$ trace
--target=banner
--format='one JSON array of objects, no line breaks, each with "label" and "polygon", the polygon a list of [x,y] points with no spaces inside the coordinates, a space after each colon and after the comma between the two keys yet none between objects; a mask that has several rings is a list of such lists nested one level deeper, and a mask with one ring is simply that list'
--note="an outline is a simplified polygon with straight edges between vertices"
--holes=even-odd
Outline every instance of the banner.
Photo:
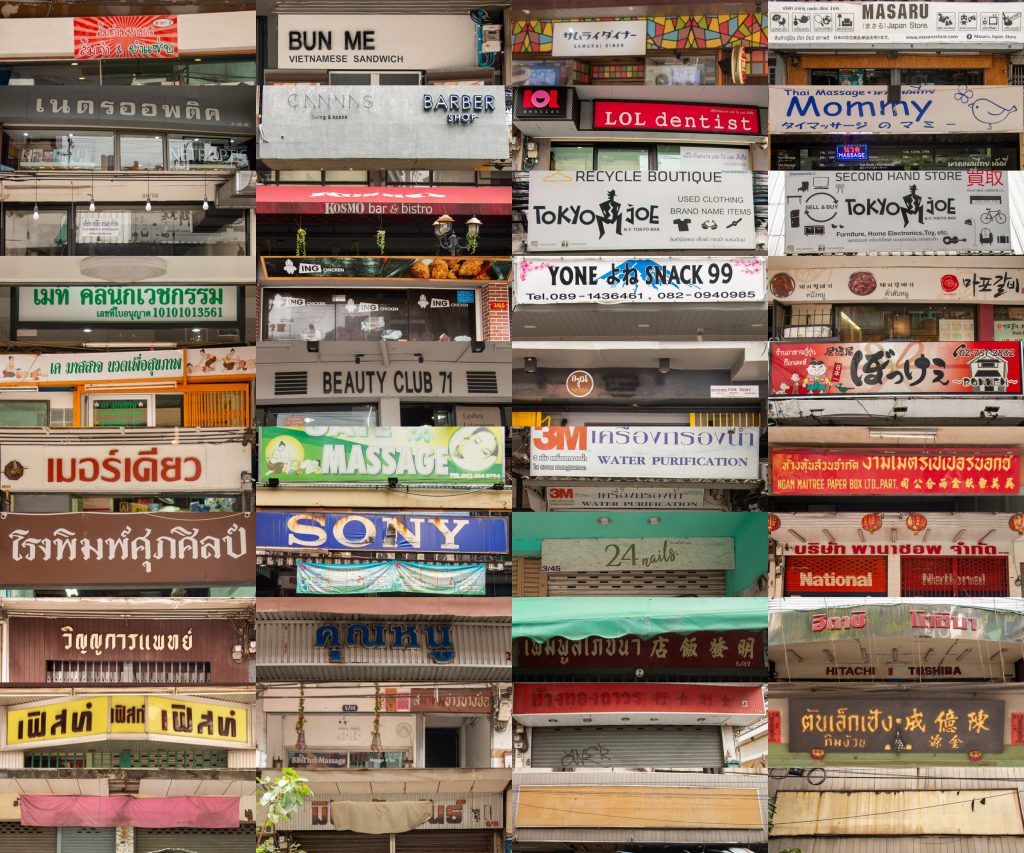
[{"label": "banner", "polygon": [[185,319],[200,322],[236,321],[240,288],[205,285],[179,284],[165,287],[128,285],[106,286],[74,286],[18,287],[15,291],[18,323],[88,323],[93,324],[134,322],[179,323]]},{"label": "banner", "polygon": [[731,570],[735,568],[734,540],[729,537],[709,537],[700,538],[580,539],[542,539],[541,544],[541,571],[558,573],[618,571],[712,571]]},{"label": "banner", "polygon": [[297,562],[297,594],[322,595],[357,595],[390,593],[446,595],[485,595],[487,564],[449,564],[415,563],[400,561],[340,565]]},{"label": "banner", "polygon": [[702,489],[687,489],[665,486],[641,485],[628,486],[610,483],[600,486],[550,486],[545,489],[546,506],[549,511],[571,509],[700,509],[704,503],[704,493]]},{"label": "banner", "polygon": [[786,253],[798,254],[916,252],[936,251],[960,253],[1007,253],[1012,251],[1010,232],[1010,204],[1004,171],[904,171],[855,170],[832,172],[785,172]]},{"label": "banner", "polygon": [[334,427],[307,431],[302,429],[265,427],[260,429],[261,481],[273,478],[285,483],[304,482],[387,483],[389,478],[397,478],[400,483],[504,483],[504,430],[499,427]]},{"label": "banner", "polygon": [[240,825],[241,798],[233,796],[203,796],[139,797],[127,795],[84,796],[30,795],[22,794],[20,798],[20,823],[24,826],[69,827],[119,827],[152,828],[164,830],[179,828],[204,829],[238,829]]},{"label": "banner", "polygon": [[835,344],[771,343],[771,396],[796,396],[916,394],[1021,394],[1021,346],[1019,342],[875,342],[869,343]]},{"label": "banner", "polygon": [[995,447],[975,450],[951,447],[919,449],[904,448],[852,449],[835,452],[811,449],[770,449],[772,494],[779,495],[851,494],[855,495],[932,494],[959,495],[1018,494],[1020,484],[1020,449]]},{"label": "banner", "polygon": [[256,514],[256,543],[259,548],[304,548],[330,550],[350,550],[482,553],[507,554],[509,546],[509,516],[475,516],[452,514],[410,514],[262,511]]},{"label": "banner", "polygon": [[623,689],[610,690],[607,682],[582,682],[568,684],[520,683],[514,684],[513,713],[517,718],[522,715],[549,715],[556,713],[591,714],[595,713],[694,714],[706,716],[708,707],[714,707],[717,715],[763,715],[765,711],[761,685],[676,684],[667,692],[662,684],[644,683],[620,685]]},{"label": "banner", "polygon": [[900,100],[889,101],[889,88],[882,86],[769,86],[769,122],[773,134],[796,133],[861,133],[884,134],[917,133],[1018,133],[1024,130],[1024,90],[1017,86],[899,86]]},{"label": "banner", "polygon": [[878,3],[826,2],[809,6],[802,2],[769,2],[769,44],[774,47],[838,46],[848,49],[859,47],[867,49],[872,45],[908,45],[964,48],[977,43],[1021,46],[1022,40],[1021,14],[1024,7],[1021,3],[931,2]]},{"label": "banner", "polygon": [[162,59],[178,57],[178,28],[177,15],[134,15],[126,16],[75,17],[73,25],[75,59]]},{"label": "banner", "polygon": [[577,426],[530,428],[530,474],[532,478],[547,477],[589,478],[593,477],[695,480],[754,480],[758,478],[759,430],[755,428],[683,427],[596,427]]},{"label": "banner", "polygon": [[582,171],[568,172],[532,170],[529,174],[528,238],[530,251],[599,249],[603,250],[642,249],[652,250],[754,248],[753,174],[741,171]]},{"label": "banner", "polygon": [[623,259],[575,256],[571,257],[515,257],[515,298],[520,304],[557,303],[627,304],[641,302],[762,302],[765,297],[765,258],[691,258]]}]

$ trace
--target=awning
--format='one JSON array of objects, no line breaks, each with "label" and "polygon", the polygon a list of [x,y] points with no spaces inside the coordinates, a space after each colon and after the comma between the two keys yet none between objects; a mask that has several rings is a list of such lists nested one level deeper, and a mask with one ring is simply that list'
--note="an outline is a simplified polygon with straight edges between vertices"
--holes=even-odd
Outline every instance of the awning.
[{"label": "awning", "polygon": [[347,830],[360,833],[371,834],[400,833],[416,828],[430,819],[433,813],[433,803],[429,800],[378,802],[335,801],[330,804],[331,822],[336,830]]},{"label": "awning", "polygon": [[510,217],[512,213],[512,187],[371,187],[349,186],[284,185],[280,186],[258,186],[256,192],[256,214],[291,214],[334,215],[344,214],[388,216],[407,216],[411,215],[436,216],[443,214],[466,216],[499,216]]},{"label": "awning", "polygon": [[666,633],[685,634],[701,631],[750,630],[767,630],[768,615],[767,598],[701,599],[547,597],[513,599],[513,639],[523,638],[541,642],[557,637],[577,640],[595,636],[611,639],[629,635],[647,638]]},{"label": "awning", "polygon": [[223,796],[197,797],[192,796],[136,798],[129,796],[74,796],[22,795],[20,799],[21,824],[25,826],[70,827],[115,827],[124,826],[165,829],[178,828],[218,829],[237,829],[239,825],[239,797]]}]

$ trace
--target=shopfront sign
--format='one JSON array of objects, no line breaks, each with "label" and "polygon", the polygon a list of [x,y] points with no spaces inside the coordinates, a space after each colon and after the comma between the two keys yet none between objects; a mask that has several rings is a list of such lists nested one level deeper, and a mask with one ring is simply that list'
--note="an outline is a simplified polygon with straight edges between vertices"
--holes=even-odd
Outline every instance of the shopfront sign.
[{"label": "shopfront sign", "polygon": [[91,695],[71,700],[45,701],[8,706],[5,746],[27,748],[55,743],[76,743],[100,740],[177,740],[233,748],[248,744],[249,709],[244,705],[186,699],[168,695]]},{"label": "shopfront sign", "polygon": [[905,171],[857,170],[832,172],[785,172],[786,251],[795,254],[915,252],[936,251],[959,253],[1003,253],[1011,251],[1008,185],[1004,171]]},{"label": "shopfront sign", "polygon": [[751,248],[755,246],[752,173],[739,171],[633,171],[629,170],[560,172],[532,170],[530,176],[528,235],[530,251],[649,249],[653,250]]},{"label": "shopfront sign", "polygon": [[853,448],[836,452],[807,448],[770,450],[771,474],[774,494],[881,494],[940,494],[959,495],[1018,494],[1020,486],[1020,448],[996,447],[981,449],[931,448],[923,449],[899,448]]},{"label": "shopfront sign", "polygon": [[91,286],[20,287],[15,290],[18,322],[65,323],[122,323],[133,322],[180,323],[183,319],[204,322],[237,320],[239,288],[182,284],[166,287],[119,285],[115,287]]},{"label": "shopfront sign", "polygon": [[108,59],[162,59],[178,57],[178,21],[175,15],[134,15],[126,16],[76,17],[73,24],[75,59],[101,60]]},{"label": "shopfront sign", "polygon": [[629,636],[614,638],[590,637],[575,641],[558,637],[541,643],[522,638],[516,640],[516,666],[524,668],[555,669],[565,672],[582,669],[637,668],[654,671],[670,668],[721,669],[764,669],[765,638],[763,632],[741,631],[697,632],[686,634],[663,634],[648,638]]},{"label": "shopfront sign", "polygon": [[613,259],[594,257],[557,257],[529,256],[514,258],[515,279],[514,292],[518,304],[557,303],[633,304],[639,302],[762,302],[765,297],[765,258],[651,258]]},{"label": "shopfront sign", "polygon": [[638,484],[634,486],[618,485],[610,483],[602,486],[552,486],[546,488],[545,495],[548,510],[573,509],[700,509],[704,502],[703,489],[687,489],[664,486],[651,486]]},{"label": "shopfront sign", "polygon": [[[287,369],[290,376],[306,374],[306,399],[315,398],[330,400],[378,400],[384,398],[434,398],[448,401],[454,399],[489,399],[509,396],[507,385],[510,375],[509,366],[500,364],[492,365],[495,383],[482,388],[471,380],[481,377],[480,365],[451,363],[442,367],[377,366],[368,368],[354,366],[351,362],[333,364],[329,362],[304,367],[296,364],[297,370]],[[265,379],[260,379],[257,384],[261,399],[279,397],[274,392],[273,372],[268,371]],[[286,415],[281,421],[282,425],[290,425]]]},{"label": "shopfront sign", "polygon": [[929,556],[906,556],[900,562],[901,590],[903,595],[940,596],[961,595],[972,596],[1006,596],[1008,592],[1008,559],[1007,555],[975,557],[965,560],[952,556]]},{"label": "shopfront sign", "polygon": [[777,47],[830,47],[870,49],[872,45],[901,45],[949,47],[956,46],[962,49],[971,45],[1022,45],[1023,41],[1020,3],[930,2],[873,3],[829,2],[812,11],[802,2],[768,2],[770,45]]},{"label": "shopfront sign", "polygon": [[[0,580],[8,586],[19,581],[42,586],[105,584],[114,580],[123,585],[183,585],[187,582],[253,583],[254,523],[252,513],[88,513],[0,513]],[[151,492],[153,486],[132,482],[133,491]],[[70,488],[75,491],[97,491],[95,486]],[[37,491],[54,491],[46,485],[39,487]]]},{"label": "shopfront sign", "polygon": [[761,133],[759,111],[757,107],[664,101],[594,100],[593,105],[593,129],[598,130],[619,130],[736,135],[746,135],[755,136]]},{"label": "shopfront sign", "polygon": [[541,569],[545,572],[569,573],[583,571],[629,572],[634,571],[709,571],[731,570],[735,568],[734,541],[727,537],[701,537],[697,538],[591,539],[544,539],[541,543]]},{"label": "shopfront sign", "polygon": [[571,99],[575,97],[570,87],[517,87],[514,91],[514,114],[516,118],[540,120],[562,120],[571,118]]},{"label": "shopfront sign", "polygon": [[182,379],[185,359],[183,350],[156,350],[152,351],[131,351],[72,353],[12,354],[0,357],[0,385],[23,385],[50,384],[71,385],[102,380],[133,379]]},{"label": "shopfront sign", "polygon": [[843,344],[771,343],[771,395],[776,396],[828,396],[919,394],[964,394],[985,395],[1021,393],[1021,346],[1019,342],[922,342],[905,341]]},{"label": "shopfront sign", "polygon": [[281,483],[324,482],[360,483],[387,483],[390,477],[408,483],[480,484],[504,482],[504,433],[501,427],[336,427],[313,430],[265,427],[260,429],[260,479],[277,478]]},{"label": "shopfront sign", "polygon": [[581,682],[568,684],[518,683],[514,686],[513,712],[515,716],[538,714],[587,714],[615,712],[626,712],[666,714],[718,714],[763,715],[765,711],[761,687],[757,685],[733,685],[673,683],[670,690],[665,684],[642,683],[623,685]]},{"label": "shopfront sign", "polygon": [[996,321],[994,324],[994,338],[999,341],[1020,341],[1024,340],[1024,321],[1012,320]]},{"label": "shopfront sign", "polygon": [[888,593],[888,559],[884,556],[821,556],[787,555],[785,562],[785,595],[884,596]]},{"label": "shopfront sign", "polygon": [[[412,256],[365,257],[337,256],[262,256],[260,260],[265,278],[284,281],[294,281],[302,279],[335,280],[356,283],[392,283],[397,279],[416,281],[428,280],[432,282],[462,280],[475,282],[508,281],[512,264],[510,258],[475,256],[464,257]],[[371,214],[377,211],[377,203],[357,203],[350,212]],[[456,279],[449,278],[452,273]]]},{"label": "shopfront sign", "polygon": [[1018,611],[1011,608],[982,607],[978,608],[967,605],[933,607],[899,601],[889,601],[848,607],[829,607],[818,610],[790,610],[773,613],[770,619],[769,643],[782,645],[811,642],[828,642],[845,638],[869,636],[873,638],[929,637],[946,639],[967,638],[980,641],[1004,642],[1006,636],[1014,636],[1024,628],[1024,619]]},{"label": "shopfront sign", "polygon": [[346,648],[398,650],[407,649],[424,650],[432,663],[445,664],[454,662],[456,658],[455,629],[452,624],[380,623],[354,623],[346,625],[322,624],[315,629],[315,648],[327,650],[327,659],[332,663],[344,663]]},{"label": "shopfront sign", "polygon": [[552,28],[551,54],[555,57],[598,56],[644,56],[647,49],[647,18],[631,20],[581,21],[553,21]]},{"label": "shopfront sign", "polygon": [[491,714],[494,707],[494,692],[487,689],[456,689],[439,687],[437,688],[412,688],[410,710],[417,713],[434,713]]},{"label": "shopfront sign", "polygon": [[398,69],[421,70],[463,68],[477,68],[477,27],[470,15],[445,15],[417,14],[414,29],[408,26],[409,20],[401,15],[285,15],[277,16],[277,68],[282,69],[328,69],[355,71]]},{"label": "shopfront sign", "polygon": [[899,86],[899,100],[889,100],[890,89],[883,86],[832,87],[816,86],[774,86],[769,88],[769,122],[773,133],[872,133],[889,134],[912,133],[1018,133],[1024,130],[1024,91],[1015,86]]},{"label": "shopfront sign", "polygon": [[262,511],[256,514],[256,545],[260,548],[294,549],[298,548],[328,550],[465,553],[489,553],[504,554],[508,552],[509,516],[477,516],[446,514],[407,514]]},{"label": "shopfront sign", "polygon": [[941,754],[962,754],[966,760],[969,753],[976,751],[989,755],[1002,753],[1004,748],[1004,701],[988,699],[917,699],[911,695],[890,699],[809,699],[789,698],[789,750],[795,754],[823,750],[826,756],[830,753],[904,753],[909,760],[914,755]]},{"label": "shopfront sign", "polygon": [[313,751],[302,751],[288,750],[288,766],[295,768],[318,768],[343,769],[349,767],[349,752]]},{"label": "shopfront sign", "polygon": [[530,435],[530,471],[532,477],[689,479],[694,480],[755,480],[758,475],[759,434],[756,428],[680,427],[532,427]]},{"label": "shopfront sign", "polygon": [[[464,830],[499,830],[504,826],[503,817],[505,807],[503,794],[468,793],[462,792],[432,793],[429,798],[428,819],[414,828],[418,831],[427,830],[453,831]],[[292,831],[336,831],[340,826],[351,827],[350,815],[340,815],[337,806],[369,806],[373,803],[407,803],[412,799],[425,799],[426,796],[404,793],[375,792],[371,795],[347,793],[344,801],[333,801],[314,792],[314,796],[303,803],[287,823],[281,824],[282,828]],[[334,767],[349,766],[307,760],[304,764],[301,760],[296,766],[315,766]],[[295,753],[298,756],[331,756],[335,753]],[[401,767],[402,753],[396,753],[399,763],[387,766]],[[311,841],[308,846],[315,846]]]},{"label": "shopfront sign", "polygon": [[303,595],[429,594],[434,595],[484,595],[486,591],[486,564],[446,563],[427,563],[390,560],[370,563],[344,564],[323,564],[297,561],[297,593]]},{"label": "shopfront sign", "polygon": [[[512,216],[512,188],[496,186],[441,186],[387,187],[276,185],[256,187],[257,214],[285,214],[333,215],[340,214],[390,216],[420,215],[426,217],[435,217],[447,213],[452,216]],[[365,268],[376,262],[383,264],[391,262],[393,258],[364,257],[359,258]],[[268,271],[265,256],[260,259],[266,276],[282,275]],[[353,273],[347,274],[365,278],[365,273]]]}]

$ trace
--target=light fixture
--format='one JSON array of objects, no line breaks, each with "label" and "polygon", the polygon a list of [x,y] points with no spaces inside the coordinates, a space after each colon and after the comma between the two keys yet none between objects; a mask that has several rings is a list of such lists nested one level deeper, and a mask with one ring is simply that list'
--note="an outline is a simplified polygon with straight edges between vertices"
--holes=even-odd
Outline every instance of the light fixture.
[{"label": "light fixture", "polygon": [[237,663],[241,662],[243,657],[242,650],[242,645],[239,643],[232,645],[231,656],[233,662]]},{"label": "light fixture", "polygon": [[319,353],[319,340],[307,340],[306,343],[307,353]]},{"label": "light fixture", "polygon": [[658,363],[658,372],[663,375],[670,373],[671,368],[670,365],[670,358],[659,358]]},{"label": "light fixture", "polygon": [[535,373],[537,368],[537,361],[536,357],[524,357],[524,371],[527,373]]},{"label": "light fixture", "polygon": [[472,236],[478,236],[482,223],[475,215],[469,219],[466,224],[467,228],[467,235]]},{"label": "light fixture", "polygon": [[657,525],[661,523],[661,518],[657,516],[649,516],[646,522],[650,525]]},{"label": "light fixture", "polygon": [[484,352],[486,347],[485,342],[477,340],[473,340],[471,343],[471,351],[474,353],[480,353]]},{"label": "light fixture", "polygon": [[39,220],[38,197],[38,177],[36,177],[34,186],[35,192],[35,201],[32,216],[33,220]]},{"label": "light fixture", "polygon": [[205,211],[209,210],[208,191],[208,187],[206,182],[204,178],[204,198],[202,208]]},{"label": "light fixture", "polygon": [[145,210],[148,212],[152,210],[151,198],[149,178],[147,174],[147,190]]},{"label": "light fixture", "polygon": [[604,516],[606,517],[600,517],[596,520],[598,524],[604,526],[610,525],[612,522],[612,518]]},{"label": "light fixture", "polygon": [[83,328],[83,332],[86,333],[91,333],[93,329],[89,328]]},{"label": "light fixture", "polygon": [[95,212],[96,206],[95,207],[94,192],[95,187],[94,182],[94,172],[91,172],[90,175],[91,180],[90,201],[89,208],[90,212]]}]

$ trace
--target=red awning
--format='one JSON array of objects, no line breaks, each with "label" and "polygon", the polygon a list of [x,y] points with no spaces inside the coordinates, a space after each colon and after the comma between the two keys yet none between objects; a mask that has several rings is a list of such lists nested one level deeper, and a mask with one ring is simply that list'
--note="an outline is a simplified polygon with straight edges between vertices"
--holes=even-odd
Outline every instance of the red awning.
[{"label": "red awning", "polygon": [[274,214],[337,215],[342,214],[400,216],[420,214],[426,216],[453,215],[512,216],[512,187],[387,187],[283,185],[279,186],[258,186],[256,192],[258,214]]},{"label": "red awning", "polygon": [[20,800],[21,824],[26,826],[65,827],[114,827],[125,826],[162,829],[181,828],[215,829],[239,827],[240,798],[228,796],[184,796],[136,798],[131,796],[77,796],[21,795]]}]

